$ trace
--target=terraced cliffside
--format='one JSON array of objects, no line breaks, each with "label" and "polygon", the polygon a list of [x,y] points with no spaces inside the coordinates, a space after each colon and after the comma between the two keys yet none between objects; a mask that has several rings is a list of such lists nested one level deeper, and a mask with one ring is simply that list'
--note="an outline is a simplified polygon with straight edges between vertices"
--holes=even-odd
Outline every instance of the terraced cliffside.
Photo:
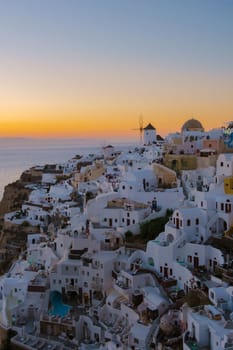
[{"label": "terraced cliffside", "polygon": [[28,199],[30,193],[29,189],[25,188],[25,183],[20,180],[18,180],[13,183],[9,184],[5,187],[3,197],[0,203],[0,219],[4,219],[3,218],[6,213],[20,209],[24,201]]},{"label": "terraced cliffside", "polygon": [[6,272],[13,261],[26,246],[27,236],[28,232],[37,232],[39,228],[29,226],[11,224],[10,222],[4,223],[4,214],[10,212],[19,210],[24,202],[28,200],[31,190],[25,187],[28,184],[36,183],[41,182],[42,173],[36,172],[36,176],[34,176],[34,169],[30,169],[24,172],[23,172],[19,180],[5,186],[3,197],[0,203],[0,274]]},{"label": "terraced cliffside", "polygon": [[20,209],[22,205],[28,198],[31,190],[25,187],[28,184],[37,183],[41,183],[42,175],[42,171],[36,169],[36,168],[32,168],[25,171],[21,174],[20,179],[12,183],[8,184],[5,188],[2,200],[0,203],[0,219],[2,219],[5,213],[13,211]]}]

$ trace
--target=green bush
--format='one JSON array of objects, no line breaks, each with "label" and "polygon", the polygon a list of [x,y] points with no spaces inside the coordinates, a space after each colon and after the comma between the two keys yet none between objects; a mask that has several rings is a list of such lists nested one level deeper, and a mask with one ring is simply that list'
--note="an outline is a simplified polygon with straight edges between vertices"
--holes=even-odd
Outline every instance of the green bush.
[{"label": "green bush", "polygon": [[150,240],[155,239],[164,229],[165,224],[168,222],[169,218],[172,214],[173,211],[171,209],[167,209],[165,216],[154,219],[150,221],[146,221],[146,222],[140,224],[140,233],[138,236],[142,241],[146,242]]},{"label": "green bush", "polygon": [[132,238],[133,234],[131,231],[127,231],[126,233],[125,231],[125,239],[128,240],[131,238]]}]

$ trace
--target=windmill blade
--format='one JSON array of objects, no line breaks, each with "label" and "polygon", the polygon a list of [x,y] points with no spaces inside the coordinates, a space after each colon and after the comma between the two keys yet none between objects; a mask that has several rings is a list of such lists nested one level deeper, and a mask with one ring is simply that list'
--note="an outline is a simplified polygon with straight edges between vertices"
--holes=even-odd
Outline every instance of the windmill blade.
[{"label": "windmill blade", "polygon": [[140,137],[140,142],[142,145],[143,131],[143,117],[142,113],[139,117],[139,123]]},{"label": "windmill blade", "polygon": [[135,130],[139,131],[140,137],[140,142],[142,145],[143,133],[143,127],[144,129],[143,124],[143,118],[142,113],[139,117],[139,126],[138,128],[134,128],[130,130]]},{"label": "windmill blade", "polygon": [[140,115],[139,118],[139,126],[140,130],[143,129],[143,115]]}]

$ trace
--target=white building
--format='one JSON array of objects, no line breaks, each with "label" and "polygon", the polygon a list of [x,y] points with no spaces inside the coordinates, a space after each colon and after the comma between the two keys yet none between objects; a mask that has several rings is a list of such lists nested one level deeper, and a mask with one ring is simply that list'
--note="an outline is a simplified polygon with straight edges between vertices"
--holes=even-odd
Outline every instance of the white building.
[{"label": "white building", "polygon": [[205,305],[203,309],[197,310],[188,310],[187,317],[187,330],[184,335],[183,342],[183,350],[191,350],[194,346],[197,348],[203,348],[214,350],[231,349],[233,345],[233,337],[232,322],[227,322],[217,308],[211,305]]},{"label": "white building", "polygon": [[153,126],[153,125],[149,123],[144,129],[143,127],[143,136],[144,144],[147,145],[151,144],[156,143],[156,138],[157,140],[156,134],[156,130]]}]

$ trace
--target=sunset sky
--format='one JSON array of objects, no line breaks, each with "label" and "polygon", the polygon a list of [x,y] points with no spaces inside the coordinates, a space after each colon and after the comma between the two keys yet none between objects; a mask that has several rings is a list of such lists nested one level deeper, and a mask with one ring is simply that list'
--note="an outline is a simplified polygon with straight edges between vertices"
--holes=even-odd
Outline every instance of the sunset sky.
[{"label": "sunset sky", "polygon": [[200,120],[206,129],[222,126],[225,122],[233,119],[233,0],[227,0],[32,0],[0,0],[0,136],[88,137],[124,137],[135,138],[139,115],[143,115],[145,126],[149,121],[155,126],[159,134],[164,135],[172,131],[179,131],[184,122],[192,117]]}]

